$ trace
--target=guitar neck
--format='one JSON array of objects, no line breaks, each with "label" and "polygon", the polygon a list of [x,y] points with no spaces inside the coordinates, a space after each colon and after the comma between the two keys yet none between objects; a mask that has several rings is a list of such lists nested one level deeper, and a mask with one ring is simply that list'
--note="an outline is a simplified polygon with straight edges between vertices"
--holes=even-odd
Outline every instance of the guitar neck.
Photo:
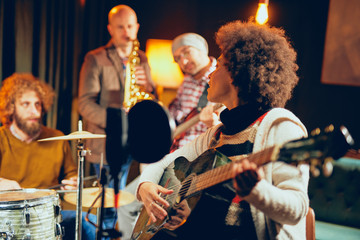
[{"label": "guitar neck", "polygon": [[200,118],[199,114],[191,118],[177,127],[174,132],[173,137],[174,138],[178,137],[181,134],[194,125],[200,121]]},{"label": "guitar neck", "polygon": [[[177,127],[174,132],[173,136],[173,140],[174,139],[200,121],[200,113],[198,113],[198,114],[191,118],[186,121],[178,126]],[[218,103],[213,106],[213,111],[215,111],[222,107],[224,105],[220,103]]]},{"label": "guitar neck", "polygon": [[190,196],[198,192],[228,180],[234,177],[233,170],[233,165],[238,163],[245,159],[247,159],[251,162],[255,163],[259,166],[267,163],[272,161],[276,161],[280,148],[279,146],[274,146],[257,153],[252,154],[234,162],[221,166],[201,174],[194,177],[188,190],[186,197]]}]

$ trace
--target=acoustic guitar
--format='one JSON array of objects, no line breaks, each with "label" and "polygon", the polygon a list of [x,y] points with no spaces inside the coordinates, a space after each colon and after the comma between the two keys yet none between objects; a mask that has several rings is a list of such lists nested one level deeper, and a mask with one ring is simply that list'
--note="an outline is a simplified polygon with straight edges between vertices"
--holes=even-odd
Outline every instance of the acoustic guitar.
[{"label": "acoustic guitar", "polygon": [[[152,223],[144,207],[140,214],[132,234],[132,240],[146,240],[150,239],[159,231],[164,228],[170,230],[174,230],[184,224],[200,199],[202,191],[223,182],[231,179],[233,169],[232,165],[243,160],[233,161],[229,160],[226,156],[213,149],[206,151],[191,163],[185,157],[180,157],[175,160],[175,169],[170,169],[164,172],[159,184],[164,187],[175,190],[172,194],[161,196],[171,204],[166,210],[169,214],[165,219]],[[347,129],[343,126],[336,130],[331,124],[324,132],[315,131],[310,137],[292,141],[280,146],[276,145],[259,152],[243,157],[255,163],[259,166],[274,161],[280,161],[294,165],[306,163],[310,165],[310,169],[313,171],[325,166],[325,170],[333,159],[337,159],[343,156],[354,142]]]}]

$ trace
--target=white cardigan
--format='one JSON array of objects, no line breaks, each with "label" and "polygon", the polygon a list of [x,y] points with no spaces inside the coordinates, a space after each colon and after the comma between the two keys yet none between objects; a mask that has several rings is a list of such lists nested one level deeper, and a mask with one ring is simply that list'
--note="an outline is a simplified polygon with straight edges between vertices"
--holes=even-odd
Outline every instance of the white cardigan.
[{"label": "white cardigan", "polygon": [[[306,221],[305,217],[307,213],[309,204],[307,189],[309,177],[309,168],[307,164],[297,168],[281,162],[273,162],[268,164],[264,165],[265,179],[258,182],[249,195],[244,198],[250,205],[258,239],[305,239],[306,233],[305,231]],[[292,140],[308,136],[305,127],[297,117],[288,110],[280,108],[275,108],[268,112],[258,128],[254,143],[253,152],[257,152],[262,150],[275,144],[282,144]],[[165,168],[173,166],[174,161],[178,156],[183,156],[190,161],[194,160],[200,155],[207,150],[210,142],[215,132],[221,125],[221,124],[211,128],[206,132],[188,144],[172,153],[165,156],[161,161],[148,165],[140,176],[139,185],[144,182],[151,182],[158,183],[163,173]]]}]

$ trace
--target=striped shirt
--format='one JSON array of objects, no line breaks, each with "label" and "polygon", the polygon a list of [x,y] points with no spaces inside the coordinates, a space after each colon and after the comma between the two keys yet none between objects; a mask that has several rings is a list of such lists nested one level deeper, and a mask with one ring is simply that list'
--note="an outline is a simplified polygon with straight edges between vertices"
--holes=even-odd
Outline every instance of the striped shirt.
[{"label": "striped shirt", "polygon": [[[199,79],[195,79],[190,75],[185,75],[183,82],[179,88],[177,92],[177,96],[169,106],[169,111],[172,117],[174,118],[178,125],[184,122],[186,118],[193,109],[197,107],[199,100],[203,93],[209,81],[209,75],[215,70],[217,61],[214,57],[210,57],[211,61],[211,65],[207,72]],[[187,143],[193,140],[202,133],[207,130],[207,126],[203,122],[199,122],[193,126],[189,129],[181,136],[179,138],[175,139],[172,146],[172,151],[183,146]],[[209,104],[210,102],[206,103]]]}]

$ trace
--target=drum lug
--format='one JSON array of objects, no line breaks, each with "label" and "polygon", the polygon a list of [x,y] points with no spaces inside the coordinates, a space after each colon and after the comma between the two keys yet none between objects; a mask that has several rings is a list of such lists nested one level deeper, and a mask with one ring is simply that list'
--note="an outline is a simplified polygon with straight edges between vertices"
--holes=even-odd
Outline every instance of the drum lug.
[{"label": "drum lug", "polygon": [[59,236],[61,237],[65,235],[65,231],[64,227],[63,227],[58,223],[56,223],[55,226],[55,236]]},{"label": "drum lug", "polygon": [[12,238],[11,235],[7,235],[9,234],[5,232],[0,232],[0,239],[9,240],[13,239]]},{"label": "drum lug", "polygon": [[61,206],[55,205],[54,206],[54,216],[57,217],[60,215],[61,208],[59,207]]},{"label": "drum lug", "polygon": [[14,236],[14,230],[10,221],[6,221],[6,223],[8,230],[7,232],[0,232],[0,239],[8,240],[12,240]]},{"label": "drum lug", "polygon": [[25,206],[24,213],[25,221],[28,226],[30,223],[30,213],[28,209],[29,205],[26,204]]}]

